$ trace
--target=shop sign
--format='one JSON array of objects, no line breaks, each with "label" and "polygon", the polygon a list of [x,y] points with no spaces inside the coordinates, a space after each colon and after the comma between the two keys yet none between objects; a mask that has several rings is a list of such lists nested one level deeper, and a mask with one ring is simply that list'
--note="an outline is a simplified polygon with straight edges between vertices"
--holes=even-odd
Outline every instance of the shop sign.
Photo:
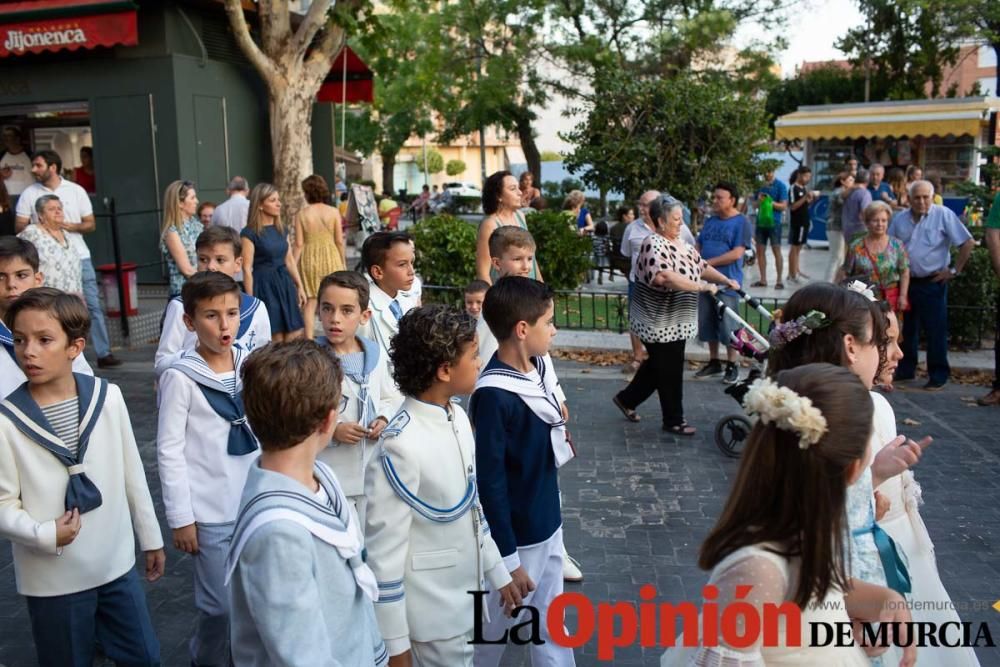
[{"label": "shop sign", "polygon": [[0,57],[14,56],[47,51],[86,49],[119,44],[134,45],[138,43],[135,10],[108,14],[23,22],[0,25]]}]

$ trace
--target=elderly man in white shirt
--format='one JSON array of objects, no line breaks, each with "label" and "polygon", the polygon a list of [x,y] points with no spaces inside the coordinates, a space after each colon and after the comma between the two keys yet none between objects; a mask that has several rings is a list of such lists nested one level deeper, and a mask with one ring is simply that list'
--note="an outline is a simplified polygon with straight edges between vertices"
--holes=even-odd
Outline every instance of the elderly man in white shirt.
[{"label": "elderly man in white shirt", "polygon": [[18,199],[15,226],[18,233],[30,223],[37,223],[39,219],[35,207],[36,201],[44,195],[56,195],[62,203],[64,215],[63,230],[80,258],[84,299],[91,318],[90,341],[98,358],[98,368],[116,367],[122,363],[111,353],[110,342],[98,295],[97,280],[89,249],[81,234],[96,231],[96,222],[89,196],[82,187],[61,177],[62,158],[53,150],[41,150],[33,156],[31,170],[36,182],[26,188]]}]

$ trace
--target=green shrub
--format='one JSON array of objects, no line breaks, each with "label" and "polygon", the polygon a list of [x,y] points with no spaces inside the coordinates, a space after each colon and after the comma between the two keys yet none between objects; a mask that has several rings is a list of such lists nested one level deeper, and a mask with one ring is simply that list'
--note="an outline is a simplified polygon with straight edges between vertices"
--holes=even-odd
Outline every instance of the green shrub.
[{"label": "green shrub", "polygon": [[477,230],[475,226],[458,218],[448,215],[441,215],[427,218],[416,224],[411,232],[416,246],[416,270],[426,284],[432,285],[464,287],[475,278],[475,259]]},{"label": "green shrub", "polygon": [[[433,174],[440,173],[445,167],[444,159],[440,152],[430,148],[427,152],[427,159],[426,164],[428,173]],[[420,160],[419,155],[417,160]]]},{"label": "green shrub", "polygon": [[[974,307],[968,311],[961,308],[951,309],[949,315],[949,345],[961,348],[979,348],[983,338],[992,338],[994,322],[993,309],[1000,285],[996,275],[993,271],[988,250],[985,245],[975,248],[961,275],[951,281],[948,290],[948,306]],[[957,252],[953,250],[953,263]],[[987,312],[980,310],[985,307]]]},{"label": "green shrub", "polygon": [[449,176],[457,176],[463,174],[466,170],[467,167],[464,161],[458,159],[454,159],[448,161],[445,167],[446,174]]},{"label": "green shrub", "polygon": [[541,268],[544,281],[556,290],[576,290],[583,281],[591,262],[590,257],[592,246],[590,237],[581,237],[576,231],[575,227],[564,213],[557,211],[543,211],[531,214],[527,218],[528,227],[536,242],[536,260]]}]

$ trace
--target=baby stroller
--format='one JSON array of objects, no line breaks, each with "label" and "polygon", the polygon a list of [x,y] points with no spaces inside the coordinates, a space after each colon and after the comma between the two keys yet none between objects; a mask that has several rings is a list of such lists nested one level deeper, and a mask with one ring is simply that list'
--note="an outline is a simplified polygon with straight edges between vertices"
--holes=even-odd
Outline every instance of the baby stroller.
[{"label": "baby stroller", "polygon": [[[766,361],[770,347],[767,337],[756,330],[721,300],[716,298],[716,307],[720,317],[728,317],[737,322],[739,327],[731,336],[730,346],[742,356],[752,360],[750,372],[745,379],[727,387],[724,392],[730,395],[742,406],[744,399],[752,384],[764,374]],[[715,428],[715,441],[722,453],[729,457],[736,458],[740,456],[744,442],[752,429],[752,423],[743,413],[726,415],[718,421]],[[756,299],[740,289],[738,294],[742,300],[759,313],[766,322],[773,322],[773,315]]]}]

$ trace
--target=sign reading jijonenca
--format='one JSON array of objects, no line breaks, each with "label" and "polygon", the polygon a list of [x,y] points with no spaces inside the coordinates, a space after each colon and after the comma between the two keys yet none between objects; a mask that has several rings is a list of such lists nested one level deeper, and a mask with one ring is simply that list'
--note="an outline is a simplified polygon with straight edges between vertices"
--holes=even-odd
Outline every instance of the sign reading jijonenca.
[{"label": "sign reading jijonenca", "polygon": [[135,11],[122,11],[113,13],[29,21],[0,25],[0,58],[48,51],[87,49],[103,46],[139,44]]}]

